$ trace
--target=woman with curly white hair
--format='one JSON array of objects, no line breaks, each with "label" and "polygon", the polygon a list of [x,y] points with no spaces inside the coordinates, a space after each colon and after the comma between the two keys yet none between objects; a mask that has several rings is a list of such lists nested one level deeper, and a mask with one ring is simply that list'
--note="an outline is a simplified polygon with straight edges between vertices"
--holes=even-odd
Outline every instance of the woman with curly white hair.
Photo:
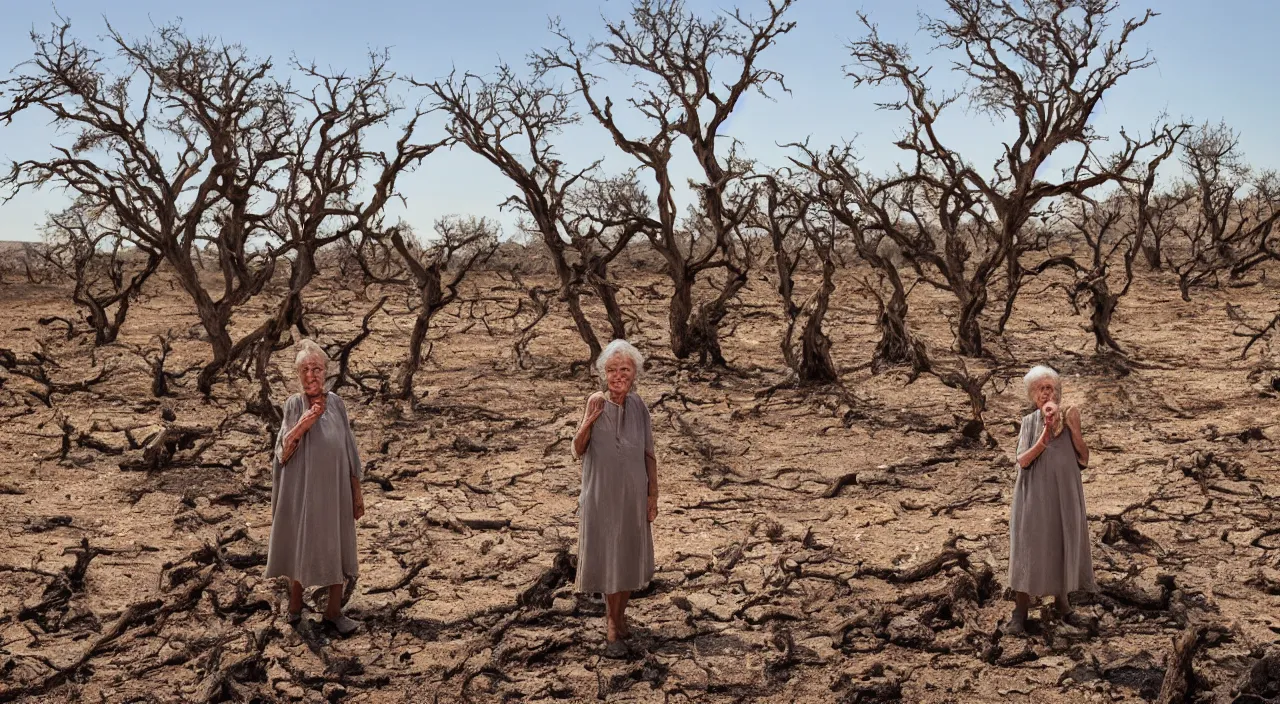
[{"label": "woman with curly white hair", "polygon": [[653,577],[654,559],[650,523],[657,517],[657,467],[650,416],[647,406],[632,389],[644,361],[639,351],[625,340],[613,340],[597,359],[597,371],[606,389],[589,396],[582,421],[573,442],[573,455],[583,461],[576,588],[579,592],[605,594],[608,655],[617,657],[627,651],[621,640],[630,634],[624,614],[631,592],[645,587]]},{"label": "woman with curly white hair", "polygon": [[273,459],[272,518],[266,577],[285,576],[290,578],[289,623],[297,623],[301,615],[303,587],[329,587],[324,619],[343,635],[353,632],[360,624],[340,612],[345,581],[358,575],[355,523],[365,512],[360,485],[362,465],[343,399],[324,388],[329,360],[320,346],[310,339],[299,343],[295,364],[302,390],[286,399]]},{"label": "woman with curly white hair", "polygon": [[1024,376],[1026,396],[1038,409],[1023,417],[1016,456],[1018,471],[1011,508],[1009,586],[1015,593],[1015,608],[1007,627],[1008,633],[1024,633],[1027,613],[1032,597],[1054,595],[1057,609],[1063,620],[1071,621],[1070,592],[1096,590],[1091,560],[1091,547],[1081,475],[1089,460],[1089,449],[1082,436],[1080,410],[1073,406],[1062,409],[1062,381],[1058,373],[1047,366],[1035,366]]}]

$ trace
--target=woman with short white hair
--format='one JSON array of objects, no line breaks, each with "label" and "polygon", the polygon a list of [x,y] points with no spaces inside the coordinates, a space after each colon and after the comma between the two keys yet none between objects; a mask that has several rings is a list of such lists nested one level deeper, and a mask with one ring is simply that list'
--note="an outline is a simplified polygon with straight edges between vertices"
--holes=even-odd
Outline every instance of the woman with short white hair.
[{"label": "woman with short white hair", "polygon": [[647,406],[632,389],[644,362],[639,350],[624,340],[614,340],[599,354],[596,367],[606,391],[591,394],[573,444],[574,457],[582,459],[582,477],[576,590],[585,593],[603,593],[606,600],[607,654],[616,658],[627,653],[621,641],[630,635],[624,612],[632,591],[644,588],[654,576],[654,558],[650,523],[657,517],[657,468],[650,415]]},{"label": "woman with short white hair", "polygon": [[1041,364],[1031,369],[1024,377],[1024,387],[1028,398],[1038,409],[1023,417],[1017,449],[1018,472],[1011,506],[1009,587],[1015,592],[1015,608],[1006,630],[1015,634],[1024,633],[1027,613],[1032,597],[1054,596],[1059,615],[1066,621],[1071,621],[1070,592],[1096,590],[1091,560],[1091,547],[1081,475],[1089,460],[1089,450],[1082,436],[1080,410],[1073,406],[1062,409],[1062,382],[1058,372]]},{"label": "woman with short white hair", "polygon": [[303,587],[328,586],[324,619],[344,636],[355,630],[360,624],[341,613],[343,589],[346,579],[358,575],[355,523],[365,512],[360,484],[362,468],[357,445],[343,401],[339,396],[325,390],[328,360],[322,348],[312,340],[303,340],[298,346],[295,363],[302,391],[287,398],[273,456],[272,519],[266,577],[287,576],[290,580],[289,623],[297,623],[301,618]]}]

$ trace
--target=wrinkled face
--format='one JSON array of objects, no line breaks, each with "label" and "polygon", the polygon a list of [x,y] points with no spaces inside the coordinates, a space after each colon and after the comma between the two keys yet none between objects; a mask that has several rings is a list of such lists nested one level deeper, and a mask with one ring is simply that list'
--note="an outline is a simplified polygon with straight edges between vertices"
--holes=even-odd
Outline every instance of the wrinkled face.
[{"label": "wrinkled face", "polygon": [[297,367],[299,377],[304,393],[311,398],[322,394],[326,376],[326,366],[323,360],[314,355],[303,360]]},{"label": "wrinkled face", "polygon": [[1048,403],[1053,402],[1055,398],[1055,385],[1053,379],[1041,379],[1033,384],[1030,392],[1030,396],[1035,405],[1043,411]]},{"label": "wrinkled face", "polygon": [[605,362],[605,376],[608,390],[615,395],[624,395],[630,391],[636,376],[636,370],[633,360],[627,354],[615,353]]}]

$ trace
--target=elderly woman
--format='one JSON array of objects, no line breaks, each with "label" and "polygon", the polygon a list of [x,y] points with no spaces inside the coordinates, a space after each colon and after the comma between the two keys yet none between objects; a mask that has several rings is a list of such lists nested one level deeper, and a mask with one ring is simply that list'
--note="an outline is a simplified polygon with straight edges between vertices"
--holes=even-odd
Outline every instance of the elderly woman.
[{"label": "elderly woman", "polygon": [[1007,628],[1010,633],[1024,633],[1030,598],[1053,595],[1062,620],[1071,620],[1070,591],[1096,590],[1091,560],[1091,548],[1080,472],[1088,465],[1089,450],[1082,436],[1079,409],[1074,407],[1062,408],[1062,383],[1057,371],[1045,366],[1036,366],[1024,376],[1024,385],[1028,398],[1038,409],[1023,417],[1017,450],[1018,471],[1011,508],[1009,585],[1015,593],[1015,609]]},{"label": "elderly woman", "polygon": [[358,571],[354,522],[365,513],[360,484],[362,469],[357,446],[344,404],[338,395],[325,391],[328,358],[316,342],[304,339],[299,345],[295,363],[302,391],[289,397],[284,406],[283,421],[275,446],[273,465],[272,518],[266,577],[285,576],[290,577],[289,623],[300,621],[303,587],[325,586],[329,588],[324,620],[345,636],[360,625],[340,612],[345,578],[356,576]]},{"label": "elderly woman", "polygon": [[607,389],[589,397],[582,421],[573,442],[574,457],[582,460],[578,557],[576,590],[586,593],[604,593],[606,603],[607,655],[625,654],[625,647],[620,641],[630,634],[624,614],[631,592],[645,587],[653,577],[654,561],[650,523],[657,517],[657,467],[650,416],[646,404],[631,390],[644,361],[639,351],[625,340],[613,340],[597,359],[597,371]]}]

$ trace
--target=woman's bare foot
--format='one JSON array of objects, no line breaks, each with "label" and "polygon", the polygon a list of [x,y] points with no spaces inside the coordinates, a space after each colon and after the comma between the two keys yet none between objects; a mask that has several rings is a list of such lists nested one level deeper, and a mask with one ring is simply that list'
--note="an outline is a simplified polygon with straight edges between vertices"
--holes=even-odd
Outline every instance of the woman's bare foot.
[{"label": "woman's bare foot", "polygon": [[303,591],[300,583],[296,582],[291,582],[290,591],[290,596],[288,606],[287,622],[292,625],[299,623],[301,616],[301,612],[303,605],[302,593]]},{"label": "woman's bare foot", "polygon": [[1026,613],[1015,610],[1011,616],[1009,621],[1004,626],[1004,633],[1014,636],[1021,636],[1026,634]]},{"label": "woman's bare foot", "polygon": [[607,641],[611,643],[618,640],[622,637],[621,630],[618,624],[618,620],[615,616],[612,609],[607,609],[605,620],[606,624]]},{"label": "woman's bare foot", "polygon": [[1055,598],[1055,610],[1057,615],[1060,619],[1064,620],[1073,613],[1073,608],[1067,595],[1060,595]]},{"label": "woman's bare foot", "polygon": [[340,612],[337,616],[332,617],[325,615],[325,621],[332,625],[337,632],[344,636],[349,635],[360,627],[363,623],[350,618]]}]

